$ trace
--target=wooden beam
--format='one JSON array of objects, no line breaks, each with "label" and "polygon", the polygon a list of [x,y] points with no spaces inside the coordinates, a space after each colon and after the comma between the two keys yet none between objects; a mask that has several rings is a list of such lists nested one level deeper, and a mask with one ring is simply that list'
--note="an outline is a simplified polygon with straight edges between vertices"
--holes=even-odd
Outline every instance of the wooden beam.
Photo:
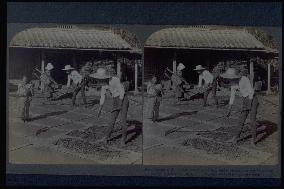
[{"label": "wooden beam", "polygon": [[268,66],[267,73],[267,78],[268,76],[267,81],[268,81],[267,84],[267,94],[271,94],[271,63],[269,62],[267,66]]},{"label": "wooden beam", "polygon": [[138,92],[138,60],[135,59],[134,62],[135,60],[135,92]]},{"label": "wooden beam", "polygon": [[73,65],[72,66],[76,69],[78,69],[78,66],[76,61],[76,57],[75,53],[73,53],[72,58],[72,63]]},{"label": "wooden beam", "polygon": [[250,79],[252,87],[254,83],[254,81],[253,83],[254,79],[254,63],[252,59],[250,59]]},{"label": "wooden beam", "polygon": [[173,68],[172,71],[173,69],[173,73],[176,73],[176,67],[177,69],[176,60],[176,53],[174,53],[173,62],[173,66],[172,64]]},{"label": "wooden beam", "polygon": [[[42,49],[41,54],[41,72],[44,73],[45,69],[45,57],[46,59],[44,51]],[[41,93],[45,92],[44,91],[44,83],[41,82],[40,89],[41,89]]]},{"label": "wooden beam", "polygon": [[[117,76],[121,71],[121,62],[119,61],[117,61],[117,66],[116,69],[117,67],[116,73],[117,71]],[[121,58],[118,59],[121,60]],[[124,57],[123,60],[124,62]]]},{"label": "wooden beam", "polygon": [[45,55],[43,51],[41,51],[41,71],[44,72],[45,70]]}]

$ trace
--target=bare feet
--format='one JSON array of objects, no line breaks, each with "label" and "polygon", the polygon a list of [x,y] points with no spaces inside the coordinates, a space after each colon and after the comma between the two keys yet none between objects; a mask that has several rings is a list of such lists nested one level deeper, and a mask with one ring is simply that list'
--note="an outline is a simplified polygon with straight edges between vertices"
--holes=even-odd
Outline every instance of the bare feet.
[{"label": "bare feet", "polygon": [[256,147],[257,142],[253,139],[252,138],[250,144],[252,147]]},{"label": "bare feet", "polygon": [[97,140],[96,143],[108,144],[107,143],[107,137],[103,137],[103,138]]},{"label": "bare feet", "polygon": [[120,145],[121,147],[125,147],[126,146],[126,142],[123,140],[121,140]]},{"label": "bare feet", "polygon": [[228,143],[237,144],[238,140],[237,137],[234,137],[226,141]]}]

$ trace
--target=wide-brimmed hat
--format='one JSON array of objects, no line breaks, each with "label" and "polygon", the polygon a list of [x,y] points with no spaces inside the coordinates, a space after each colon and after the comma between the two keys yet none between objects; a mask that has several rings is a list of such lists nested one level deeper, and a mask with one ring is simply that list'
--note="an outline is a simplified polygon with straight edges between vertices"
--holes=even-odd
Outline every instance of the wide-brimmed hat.
[{"label": "wide-brimmed hat", "polygon": [[243,76],[245,76],[249,74],[248,69],[241,69],[240,71],[240,75]]},{"label": "wide-brimmed hat", "polygon": [[228,68],[225,73],[219,75],[222,77],[228,79],[236,79],[241,77],[241,76],[237,74],[237,70],[233,68]]},{"label": "wide-brimmed hat", "polygon": [[85,66],[92,66],[93,63],[91,61],[87,61],[85,64]]},{"label": "wide-brimmed hat", "polygon": [[72,70],[76,68],[74,68],[69,65],[65,65],[64,69],[61,69],[66,71],[68,70]]},{"label": "wide-brimmed hat", "polygon": [[184,69],[185,69],[185,67],[183,63],[179,63],[177,67],[177,70],[180,71]]},{"label": "wide-brimmed hat", "polygon": [[96,72],[97,73],[90,74],[89,76],[94,78],[97,79],[106,79],[111,78],[111,76],[105,68],[98,68]]},{"label": "wide-brimmed hat", "polygon": [[197,71],[207,69],[205,68],[201,65],[197,65],[195,69],[193,70]]},{"label": "wide-brimmed hat", "polygon": [[48,63],[45,68],[47,70],[51,70],[55,67],[51,64],[53,63]]}]

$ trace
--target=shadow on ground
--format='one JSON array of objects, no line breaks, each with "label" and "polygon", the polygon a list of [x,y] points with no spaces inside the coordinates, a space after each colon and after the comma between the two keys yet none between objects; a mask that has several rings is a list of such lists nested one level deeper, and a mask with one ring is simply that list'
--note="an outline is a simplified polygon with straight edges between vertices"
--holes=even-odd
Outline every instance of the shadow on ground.
[{"label": "shadow on ground", "polygon": [[91,99],[93,100],[89,100],[87,104],[89,106],[95,106],[93,105],[99,104],[99,100],[97,99]]},{"label": "shadow on ground", "polygon": [[30,117],[30,121],[34,121],[37,120],[42,119],[53,116],[57,116],[65,113],[69,111],[63,110],[65,111],[61,111],[51,112],[41,115],[31,118]]},{"label": "shadow on ground", "polygon": [[221,107],[225,106],[229,104],[229,99],[218,98],[218,106]]},{"label": "shadow on ground", "polygon": [[60,93],[59,91],[55,91],[53,94],[54,98],[51,100],[55,101],[60,100],[71,98],[72,98],[73,93],[72,92],[64,93]]},{"label": "shadow on ground", "polygon": [[[130,138],[125,142],[128,143],[134,140],[142,134],[142,122],[135,120],[128,120],[127,123],[128,126],[134,126],[134,128],[130,130],[127,131],[127,135],[131,135],[129,134],[136,133],[130,137],[132,138]],[[122,137],[122,134],[120,134],[110,139],[110,141],[118,139]]]},{"label": "shadow on ground", "polygon": [[163,118],[158,119],[157,121],[160,122],[169,120],[179,118],[177,117],[192,115],[197,113],[199,111],[194,111],[190,112],[185,112],[177,113],[167,116]]},{"label": "shadow on ground", "polygon": [[[257,143],[261,142],[262,141],[267,138],[275,132],[277,131],[277,124],[273,122],[266,120],[260,120],[262,121],[257,121],[257,135],[258,137],[261,136],[258,140]],[[252,137],[250,127],[244,135],[245,135],[244,137],[240,139],[240,141],[244,141]],[[262,128],[264,129],[261,129]]]}]

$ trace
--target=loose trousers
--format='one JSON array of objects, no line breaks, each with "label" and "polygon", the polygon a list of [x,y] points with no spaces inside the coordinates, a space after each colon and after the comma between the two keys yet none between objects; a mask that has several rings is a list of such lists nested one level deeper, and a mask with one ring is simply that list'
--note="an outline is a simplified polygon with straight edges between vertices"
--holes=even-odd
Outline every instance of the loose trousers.
[{"label": "loose trousers", "polygon": [[145,114],[147,111],[147,117],[153,121],[157,121],[159,118],[159,109],[160,105],[161,97],[157,96],[153,97],[151,97],[147,99],[146,104],[146,109]]},{"label": "loose trousers", "polygon": [[250,124],[252,137],[254,142],[256,141],[257,134],[256,127],[256,119],[257,111],[259,104],[257,96],[254,96],[251,102],[248,97],[243,98],[243,102],[241,114],[239,118],[238,128],[237,135],[238,139],[243,129],[244,124],[249,114],[250,114]]},{"label": "loose trousers", "polygon": [[28,97],[19,97],[18,104],[20,113],[20,117],[22,120],[26,120],[29,119],[29,111],[31,99]]},{"label": "loose trousers", "polygon": [[87,103],[85,93],[85,87],[87,83],[85,79],[83,80],[82,81],[82,82],[76,86],[73,92],[72,99],[72,105],[75,106],[76,97],[79,92],[80,90],[81,92],[81,96],[82,94],[83,101],[86,106]]},{"label": "loose trousers", "polygon": [[106,131],[106,135],[108,139],[109,138],[112,132],[117,118],[119,114],[120,113],[121,113],[121,117],[122,131],[122,139],[125,143],[126,142],[127,134],[127,114],[129,105],[129,101],[127,95],[125,95],[123,99],[121,108],[119,110],[118,107],[115,105],[119,104],[117,102],[119,99],[119,97],[117,97],[113,98],[113,110],[111,113],[110,121]]},{"label": "loose trousers", "polygon": [[212,83],[213,84],[209,84],[204,93],[203,101],[203,105],[206,105],[207,103],[208,96],[211,91],[212,93],[212,98],[214,98],[215,104],[216,105],[218,105],[218,100],[216,95],[217,87],[217,79],[215,78]]}]

